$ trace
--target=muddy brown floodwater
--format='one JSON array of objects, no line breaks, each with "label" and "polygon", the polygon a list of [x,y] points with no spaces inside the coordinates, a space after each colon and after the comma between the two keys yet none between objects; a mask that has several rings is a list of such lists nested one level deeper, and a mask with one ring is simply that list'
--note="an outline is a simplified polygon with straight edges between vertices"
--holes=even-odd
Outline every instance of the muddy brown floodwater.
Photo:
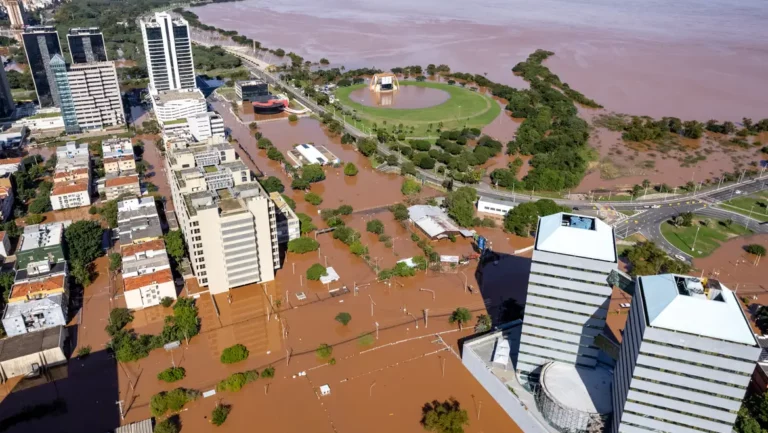
[{"label": "muddy brown floodwater", "polygon": [[[403,178],[395,174],[385,174],[373,170],[369,159],[359,153],[354,145],[342,145],[339,137],[330,136],[317,120],[310,118],[302,118],[296,122],[289,122],[282,120],[259,122],[258,130],[265,136],[270,139],[275,147],[285,154],[297,144],[308,143],[325,146],[342,161],[355,163],[359,171],[356,176],[345,176],[342,168],[325,167],[326,180],[311,185],[311,191],[322,196],[323,202],[318,206],[311,205],[304,200],[304,192],[290,189],[291,179],[285,172],[280,164],[267,158],[265,151],[257,148],[256,141],[248,126],[237,121],[227,105],[217,102],[213,106],[222,116],[232,135],[254,159],[255,164],[265,175],[278,177],[286,187],[285,194],[294,199],[297,204],[296,212],[303,212],[314,217],[316,226],[321,222],[317,216],[320,209],[335,208],[343,204],[349,204],[357,212],[385,207],[406,200],[400,191]],[[439,195],[437,191],[424,187],[420,196],[427,197]],[[241,151],[241,157],[247,164],[251,161]]]},{"label": "muddy brown floodwater", "polygon": [[[496,81],[520,87],[526,84],[509,70],[539,47],[557,53],[547,64],[564,81],[610,109],[626,113],[658,117],[673,116],[704,121],[709,119],[740,120],[743,116],[763,118],[768,107],[768,87],[764,85],[764,71],[768,69],[766,20],[768,16],[763,0],[714,0],[709,2],[645,0],[574,2],[564,0],[489,2],[470,1],[445,3],[438,0],[371,2],[347,0],[249,0],[233,3],[214,3],[192,9],[205,24],[236,31],[261,42],[264,46],[292,51],[313,61],[327,57],[333,66],[390,68],[405,65],[448,64],[455,71],[483,74]],[[266,61],[279,62],[279,58],[267,55]]]},{"label": "muddy brown floodwater", "polygon": [[390,92],[376,92],[372,91],[367,88],[363,88],[352,91],[349,96],[351,100],[366,106],[377,107],[385,107],[399,109],[414,109],[431,107],[444,103],[450,99],[450,94],[442,90],[433,88],[414,86],[402,86],[398,90]]}]

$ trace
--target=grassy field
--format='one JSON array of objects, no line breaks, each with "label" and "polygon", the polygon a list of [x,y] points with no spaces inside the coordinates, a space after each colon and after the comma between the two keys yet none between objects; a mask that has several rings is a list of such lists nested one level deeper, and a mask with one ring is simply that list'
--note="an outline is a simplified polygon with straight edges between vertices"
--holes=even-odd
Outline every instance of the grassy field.
[{"label": "grassy field", "polygon": [[747,196],[737,196],[729,201],[723,202],[720,206],[724,209],[739,213],[746,216],[750,216],[755,219],[763,222],[768,221],[768,207],[763,207],[768,204],[768,191],[760,191],[762,192]]},{"label": "grassy field", "polygon": [[[661,231],[666,240],[676,247],[694,257],[703,257],[707,256],[716,250],[722,242],[734,237],[753,233],[741,225],[734,223],[727,227],[723,220],[708,218],[702,218],[695,216],[691,227],[677,227],[668,221],[661,224]],[[695,249],[692,252],[691,248],[694,242],[694,238],[696,238]],[[698,237],[696,237],[696,232],[698,227],[700,227]]]},{"label": "grassy field", "polygon": [[[416,109],[399,109],[374,107],[366,106],[351,100],[349,94],[355,90],[365,88],[365,84],[339,88],[336,92],[336,96],[343,105],[357,112],[358,116],[363,119],[363,124],[369,128],[375,123],[381,128],[386,122],[386,126],[402,124],[407,127],[412,126],[416,129],[411,135],[420,137],[439,134],[435,131],[441,121],[443,130],[454,129],[464,127],[473,127],[482,128],[494,120],[501,113],[501,107],[492,98],[464,88],[441,83],[401,81],[401,85],[435,88],[449,93],[450,99],[443,103],[432,107]],[[432,123],[432,131],[428,133],[427,128]]]}]

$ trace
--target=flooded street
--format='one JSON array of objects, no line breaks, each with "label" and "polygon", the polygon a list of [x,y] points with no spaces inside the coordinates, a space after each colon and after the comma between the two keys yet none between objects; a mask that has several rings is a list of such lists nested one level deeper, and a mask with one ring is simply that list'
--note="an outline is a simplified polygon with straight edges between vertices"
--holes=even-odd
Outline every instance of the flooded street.
[{"label": "flooded street", "polygon": [[390,92],[374,92],[365,87],[360,89],[355,90],[350,93],[350,99],[365,106],[378,107],[386,107],[400,109],[413,109],[430,107],[444,103],[450,99],[450,94],[442,90],[433,88],[413,86],[402,86],[398,90]]},{"label": "flooded street", "polygon": [[[292,51],[314,62],[325,56],[334,65],[343,65],[348,68],[377,67],[386,70],[394,66],[448,64],[453,71],[487,74],[490,79],[519,87],[526,85],[509,70],[537,48],[554,51],[557,55],[546,63],[564,81],[613,111],[658,117],[669,116],[705,121],[709,119],[740,120],[743,116],[764,118],[768,102],[768,87],[764,86],[764,71],[768,69],[768,29],[763,24],[768,18],[768,11],[761,0],[717,0],[704,4],[690,0],[674,3],[657,0],[595,1],[587,5],[559,0],[534,1],[528,0],[453,3],[449,6],[435,0],[416,2],[399,0],[383,3],[362,3],[350,0],[287,0],[278,2],[247,0],[243,2],[212,4],[192,9],[205,24],[237,31],[261,42],[264,46]],[[286,30],[285,23],[290,23],[293,30]]]}]

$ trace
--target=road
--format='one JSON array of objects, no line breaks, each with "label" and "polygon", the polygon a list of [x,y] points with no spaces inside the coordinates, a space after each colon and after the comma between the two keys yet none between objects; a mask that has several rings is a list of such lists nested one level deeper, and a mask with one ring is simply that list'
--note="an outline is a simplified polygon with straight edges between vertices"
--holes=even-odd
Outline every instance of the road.
[{"label": "road", "polygon": [[[671,254],[681,254],[690,259],[690,255],[676,248],[661,236],[660,224],[681,213],[690,212],[723,219],[730,218],[739,224],[747,225],[758,233],[768,233],[768,225],[736,213],[711,207],[711,205],[728,200],[736,195],[738,190],[741,194],[751,194],[768,188],[768,178],[765,165],[759,175],[751,180],[747,178],[737,183],[714,187],[676,196],[632,201],[608,201],[592,202],[587,200],[553,199],[559,204],[576,208],[607,206],[616,210],[631,210],[641,212],[615,225],[617,236],[623,237],[639,232]],[[269,64],[252,56],[241,47],[224,47],[224,49],[241,58],[245,66],[255,75],[272,84],[278,84],[300,102],[315,113],[320,114],[327,112],[326,108],[318,105],[290,83],[281,81],[273,74],[267,71]],[[534,201],[543,198],[535,195],[521,194],[495,188],[487,183],[468,185],[475,188],[480,196],[502,200],[520,202]],[[418,169],[418,174],[422,179],[440,185],[446,178],[429,171]],[[346,131],[358,138],[370,136],[342,119],[337,119],[343,124]],[[385,155],[389,155],[391,151],[382,144],[378,144],[378,151]],[[211,45],[208,41],[196,40],[196,44]],[[464,186],[458,182],[454,182],[454,186]]]}]

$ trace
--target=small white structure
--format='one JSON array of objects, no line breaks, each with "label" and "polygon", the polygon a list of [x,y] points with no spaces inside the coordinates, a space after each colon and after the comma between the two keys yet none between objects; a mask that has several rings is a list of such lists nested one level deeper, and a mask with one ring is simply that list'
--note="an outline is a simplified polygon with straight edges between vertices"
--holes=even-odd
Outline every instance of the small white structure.
[{"label": "small white structure", "polygon": [[338,281],[340,278],[339,274],[332,268],[334,267],[327,267],[326,270],[327,275],[320,278],[321,283],[323,284],[327,284],[331,282]]},{"label": "small white structure", "polygon": [[79,180],[60,185],[55,186],[51,192],[50,199],[53,210],[59,210],[91,205],[89,185],[88,181]]},{"label": "small white structure", "polygon": [[4,258],[8,256],[8,252],[10,251],[10,243],[8,235],[7,237],[5,231],[0,231],[0,255]]},{"label": "small white structure", "polygon": [[4,159],[0,159],[0,176],[5,176],[6,174],[10,174],[14,173],[20,169],[21,158],[6,158]]},{"label": "small white structure", "polygon": [[325,384],[326,385],[321,385],[320,388],[321,395],[324,396],[330,395],[331,391],[329,385]]},{"label": "small white structure", "polygon": [[498,337],[495,346],[492,362],[496,364],[500,364],[502,368],[506,368],[510,355],[510,345],[508,340],[502,335]]},{"label": "small white structure", "polygon": [[305,143],[297,145],[291,150],[287,152],[289,158],[293,161],[295,166],[298,167],[308,164],[331,165],[340,163],[340,159],[333,154],[324,146],[317,146]]},{"label": "small white structure", "polygon": [[462,229],[454,223],[442,209],[436,206],[424,205],[415,205],[408,208],[409,214],[409,219],[415,224],[428,236],[432,239],[440,239],[445,238],[452,234],[459,234],[465,237],[471,237],[476,233],[472,230]]},{"label": "small white structure", "polygon": [[486,197],[479,197],[477,204],[477,208],[478,212],[488,214],[495,216],[503,217],[515,207],[515,203],[507,201],[494,199]]}]

